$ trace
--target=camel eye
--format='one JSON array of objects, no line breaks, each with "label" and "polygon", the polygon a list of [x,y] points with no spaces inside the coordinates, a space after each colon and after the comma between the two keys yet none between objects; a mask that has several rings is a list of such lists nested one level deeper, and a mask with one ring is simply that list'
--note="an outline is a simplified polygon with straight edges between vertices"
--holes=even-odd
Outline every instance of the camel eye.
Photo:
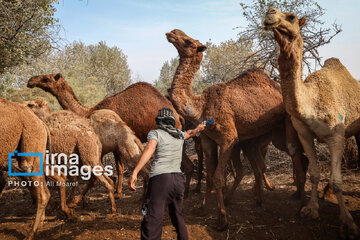
[{"label": "camel eye", "polygon": [[185,42],[187,45],[191,45],[192,43],[190,40],[186,39]]},{"label": "camel eye", "polygon": [[295,15],[289,15],[287,18],[288,20],[292,22],[293,21],[295,20]]},{"label": "camel eye", "polygon": [[42,77],[41,82],[45,82],[44,83],[51,81],[47,78],[43,78]]}]

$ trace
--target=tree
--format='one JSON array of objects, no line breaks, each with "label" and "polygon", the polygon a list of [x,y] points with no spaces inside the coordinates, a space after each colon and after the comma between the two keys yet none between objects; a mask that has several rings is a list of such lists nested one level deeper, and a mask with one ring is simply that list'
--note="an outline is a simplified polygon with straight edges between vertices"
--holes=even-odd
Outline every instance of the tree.
[{"label": "tree", "polygon": [[119,49],[115,47],[109,47],[103,42],[93,45],[88,46],[81,42],[73,42],[60,51],[55,50],[47,52],[37,59],[33,60],[32,64],[23,64],[10,68],[7,72],[0,76],[0,80],[3,84],[0,85],[0,96],[15,101],[31,100],[36,98],[40,98],[48,102],[53,110],[59,110],[61,108],[54,97],[40,89],[30,89],[26,87],[28,79],[32,76],[60,72],[73,89],[75,94],[81,103],[89,107],[94,105],[100,101],[106,96],[122,90],[130,84],[130,69],[128,68],[126,55]]},{"label": "tree", "polygon": [[108,47],[105,42],[101,41],[96,45],[89,45],[90,59],[90,66],[92,70],[92,75],[96,76],[104,85],[106,89],[108,95],[112,95],[122,90],[131,84],[131,72],[128,65],[127,61],[127,57],[122,51],[122,50],[115,46],[113,47]]},{"label": "tree", "polygon": [[169,61],[166,61],[161,68],[159,78],[156,80],[155,81],[154,86],[164,95],[168,95],[168,90],[171,86],[172,80],[173,82],[173,77],[177,68],[179,64],[179,58],[177,57],[178,58],[173,58]]},{"label": "tree", "polygon": [[57,24],[57,19],[53,17],[56,10],[54,5],[58,0],[0,0],[0,75],[8,68],[20,64],[24,62],[28,62],[32,59],[36,58],[50,49],[60,40],[58,36],[59,28]]},{"label": "tree", "polygon": [[250,5],[241,2],[240,4],[243,10],[243,15],[248,22],[247,27],[238,34],[239,38],[253,40],[253,54],[247,59],[245,59],[244,64],[256,66],[268,71],[271,77],[276,80],[279,80],[279,74],[277,68],[277,58],[278,46],[273,38],[272,33],[264,30],[263,27],[263,19],[267,10],[271,7],[275,7],[282,11],[295,13],[298,17],[306,16],[307,20],[307,24],[302,28],[301,32],[303,37],[304,43],[303,63],[309,73],[317,69],[321,64],[321,58],[317,50],[319,47],[329,43],[332,39],[334,37],[342,31],[340,26],[334,22],[331,27],[324,27],[324,22],[320,19],[325,13],[325,11],[318,3],[313,0],[305,0],[301,1],[293,0],[256,0]]},{"label": "tree", "polygon": [[213,84],[222,82],[227,81],[236,77],[240,75],[243,71],[247,70],[250,66],[247,60],[252,53],[252,42],[245,39],[239,39],[236,41],[231,39],[226,41],[222,42],[218,45],[216,45],[210,42],[206,43],[207,49],[204,58],[201,64],[202,73],[204,77],[204,81],[208,86]]}]

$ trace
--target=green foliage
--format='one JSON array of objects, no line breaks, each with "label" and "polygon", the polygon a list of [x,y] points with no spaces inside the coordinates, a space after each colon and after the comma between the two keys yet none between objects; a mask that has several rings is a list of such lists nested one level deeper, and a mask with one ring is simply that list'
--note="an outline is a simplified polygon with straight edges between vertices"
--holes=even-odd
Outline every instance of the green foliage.
[{"label": "green foliage", "polygon": [[37,88],[31,89],[26,87],[28,79],[32,76],[55,73],[61,72],[65,79],[73,89],[75,94],[81,103],[89,107],[95,105],[106,96],[122,90],[130,84],[130,69],[128,68],[126,55],[119,49],[115,47],[109,47],[103,42],[93,45],[86,46],[83,42],[74,42],[67,46],[61,51],[52,51],[44,54],[30,64],[23,64],[12,68],[7,72],[0,76],[1,85],[0,86],[0,96],[15,101],[19,101],[30,100],[40,98],[48,102],[53,110],[57,110],[61,109],[56,99],[50,94],[46,93],[42,90]]},{"label": "green foliage", "polygon": [[55,0],[0,0],[0,69],[0,74],[4,72],[6,68],[15,66],[24,62],[28,62],[46,52],[59,41],[58,35],[59,27],[57,24],[57,19],[53,16],[55,12],[55,8],[54,5],[59,1]]},{"label": "green foliage", "polygon": [[309,73],[321,66],[321,58],[317,50],[321,46],[330,43],[331,39],[341,32],[341,26],[335,23],[332,24],[332,27],[327,27],[321,18],[325,13],[325,11],[315,0],[305,0],[301,1],[293,0],[255,0],[250,4],[240,3],[243,10],[243,15],[249,24],[239,33],[239,38],[244,39],[248,39],[254,43],[253,48],[254,52],[252,57],[242,64],[248,64],[259,67],[269,72],[269,73],[273,79],[279,79],[279,74],[277,68],[277,56],[278,48],[277,44],[273,38],[273,33],[270,31],[265,31],[263,27],[263,21],[267,10],[271,7],[277,8],[281,11],[294,13],[300,18],[305,16],[307,20],[307,24],[303,27],[301,31],[304,41],[304,51],[303,62],[308,72]]},{"label": "green foliage", "polygon": [[160,75],[158,79],[156,80],[155,81],[154,86],[164,95],[168,95],[168,90],[171,86],[172,80],[173,82],[173,77],[177,68],[179,64],[179,58],[174,58],[169,61],[166,61],[163,65],[160,71]]},{"label": "green foliage", "polygon": [[233,40],[231,39],[216,45],[210,42],[206,44],[207,48],[206,53],[202,62],[201,67],[202,72],[204,77],[204,81],[207,85],[211,85],[222,82],[230,80],[236,77],[241,73],[249,68],[251,66],[247,64],[247,60],[252,54],[252,42],[245,39]]}]

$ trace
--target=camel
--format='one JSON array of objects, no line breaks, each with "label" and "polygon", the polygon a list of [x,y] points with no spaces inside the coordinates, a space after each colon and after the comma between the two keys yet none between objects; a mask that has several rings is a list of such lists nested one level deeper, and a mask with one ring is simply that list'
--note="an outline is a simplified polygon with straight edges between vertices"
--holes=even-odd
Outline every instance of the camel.
[{"label": "camel", "polygon": [[[81,117],[69,111],[65,111],[65,110],[52,113],[47,103],[41,100],[23,102],[22,104],[30,108],[48,127],[50,134],[50,154],[64,154],[69,158],[70,154],[74,153],[78,154],[80,161],[82,165],[90,166],[92,170],[95,167],[105,169],[101,161],[101,156],[102,146],[99,138],[94,129],[90,125],[87,119]],[[114,194],[114,182],[105,174],[90,174],[92,175],[85,188],[80,196],[80,200],[94,183],[96,179],[103,183],[108,190],[111,203],[111,214],[116,213],[116,208]],[[60,183],[59,186],[61,206],[61,210],[65,213],[68,218],[72,218],[72,212],[69,208],[69,206],[75,207],[77,205],[73,202],[68,206],[66,202],[66,175],[53,174],[55,175],[47,176]]]},{"label": "camel", "polygon": [[[102,156],[112,151],[115,155],[115,159],[121,159],[125,166],[131,169],[135,168],[136,164],[138,161],[144,148],[140,140],[136,137],[134,133],[126,124],[116,113],[111,110],[105,109],[100,109],[102,110],[97,110],[91,113],[88,118],[90,124],[98,135],[100,139],[102,146]],[[146,190],[148,178],[149,178],[150,166],[146,165],[140,172],[141,177],[142,176],[144,181],[143,198],[145,197]],[[118,185],[122,187],[123,166],[121,169],[117,162],[117,170],[121,172],[121,177],[119,177]],[[121,194],[121,191],[117,193],[117,194]],[[117,197],[121,198],[121,195]]]},{"label": "camel", "polygon": [[[252,165],[255,177],[255,189],[258,202],[262,202],[262,176],[266,168],[263,157],[264,147],[270,142],[273,130],[274,134],[274,144],[282,143],[280,147],[284,150],[289,147],[289,152],[292,157],[297,172],[298,190],[304,196],[305,170],[301,164],[303,156],[301,147],[296,136],[296,132],[290,131],[292,126],[286,123],[286,130],[279,134],[275,134],[277,130],[287,122],[280,87],[263,72],[256,69],[249,70],[232,80],[214,85],[205,89],[202,95],[194,95],[191,88],[194,75],[199,68],[206,47],[197,40],[192,39],[180,30],[176,29],[166,34],[168,41],[174,45],[180,55],[180,63],[177,69],[171,86],[170,97],[176,110],[186,119],[195,124],[210,118],[214,118],[214,124],[208,126],[200,137],[204,147],[205,161],[207,172],[207,187],[203,205],[205,205],[213,185],[216,190],[219,209],[219,219],[218,230],[224,230],[228,224],[222,190],[224,183],[224,171],[230,157],[240,163],[240,151],[241,147]],[[235,180],[236,185],[242,178],[241,170],[238,174],[240,179]],[[220,146],[218,162],[217,147]],[[275,139],[275,135],[280,135],[284,136]],[[288,146],[283,142],[286,138]]]},{"label": "camel", "polygon": [[[39,119],[27,108],[19,104],[0,98],[0,171],[7,171],[8,153],[13,153],[16,149],[18,152],[29,153],[42,153],[45,157],[46,146],[48,138],[46,127],[44,123]],[[39,183],[38,187],[33,184],[30,188],[34,197],[35,195],[37,204],[36,216],[31,229],[26,238],[28,240],[32,240],[40,223],[45,217],[45,209],[50,198],[50,192],[46,186],[46,182],[44,176],[30,176],[28,177],[24,177],[26,180]],[[20,169],[25,172],[40,172],[40,162],[37,157],[27,156],[18,157]],[[4,176],[1,181],[5,181]]]},{"label": "camel", "polygon": [[342,236],[347,235],[351,237],[359,236],[359,229],[346,207],[342,195],[342,186],[341,163],[345,139],[358,133],[360,129],[360,98],[360,86],[338,59],[332,58],[326,60],[322,69],[311,74],[302,82],[302,73],[303,41],[300,30],[306,23],[306,17],[299,18],[293,13],[282,12],[274,8],[270,8],[266,14],[264,22],[265,29],[273,31],[274,37],[280,48],[280,53],[278,59],[282,91],[286,111],[290,114],[292,122],[299,136],[302,145],[309,160],[309,169],[312,188],[310,201],[306,206],[302,207],[301,212],[303,216],[319,217],[318,191],[317,191],[320,175],[314,143],[315,138],[326,143],[329,148],[331,159],[330,185],[338,201],[340,212],[340,232]]},{"label": "camel", "polygon": [[[155,120],[158,110],[165,107],[173,110],[176,121],[176,127],[181,129],[181,118],[175,110],[170,101],[165,98],[158,90],[148,83],[140,82],[133,84],[126,89],[112,96],[107,97],[96,105],[90,108],[83,106],[76,97],[72,89],[60,73],[54,74],[34,76],[29,79],[27,86],[30,88],[38,87],[51,94],[56,97],[63,109],[71,111],[83,117],[87,117],[96,110],[107,109],[114,111],[135,133],[142,143],[147,141],[146,137],[149,131],[157,128]],[[193,170],[193,163],[184,153],[182,162],[186,177],[186,182],[185,195],[188,195],[190,180]],[[118,160],[115,152],[115,160],[119,169],[118,183],[117,188],[117,196],[121,197],[122,189],[121,183],[123,168],[121,159]]]}]

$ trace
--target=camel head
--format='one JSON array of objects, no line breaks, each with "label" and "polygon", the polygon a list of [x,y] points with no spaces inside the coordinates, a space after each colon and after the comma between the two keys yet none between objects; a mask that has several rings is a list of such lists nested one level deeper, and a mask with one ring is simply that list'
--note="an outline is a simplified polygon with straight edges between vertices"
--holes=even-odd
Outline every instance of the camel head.
[{"label": "camel head", "polygon": [[206,46],[202,44],[197,40],[195,40],[186,35],[183,31],[176,29],[175,29],[170,32],[166,33],[167,40],[174,45],[176,49],[177,49],[180,56],[180,58],[190,58],[198,56],[202,56],[202,52],[206,51]]},{"label": "camel head", "polygon": [[41,99],[35,99],[37,100],[30,101],[26,101],[22,102],[23,105],[31,109],[39,118],[43,120],[44,118],[50,114],[51,114],[51,110],[48,104],[48,103]]},{"label": "camel head", "polygon": [[[303,18],[298,19],[296,15],[292,13],[282,12],[275,8],[270,8],[267,12],[265,16],[264,24],[265,30],[273,30],[275,39],[283,50],[290,49],[293,44],[296,40],[301,39],[300,30],[305,25],[306,21],[306,17],[301,17]],[[301,43],[302,45],[302,40]]]},{"label": "camel head", "polygon": [[55,89],[56,89],[63,84],[64,80],[61,74],[59,73],[55,74],[43,75],[40,75],[31,77],[28,82],[27,87],[32,88],[37,87],[42,89],[45,91],[53,93]]}]

